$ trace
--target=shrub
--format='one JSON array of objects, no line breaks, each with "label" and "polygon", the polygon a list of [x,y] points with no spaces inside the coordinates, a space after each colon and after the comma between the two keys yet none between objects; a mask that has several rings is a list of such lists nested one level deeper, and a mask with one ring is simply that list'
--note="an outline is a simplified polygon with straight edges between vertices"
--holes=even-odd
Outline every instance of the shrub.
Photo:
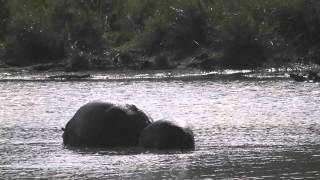
[{"label": "shrub", "polygon": [[165,38],[169,24],[164,16],[159,13],[154,16],[147,19],[146,18],[144,33],[141,34],[138,40],[138,44],[139,44],[141,48],[147,50],[145,51],[151,53],[153,52],[163,50],[164,43],[163,40]]},{"label": "shrub", "polygon": [[176,11],[176,15],[175,20],[169,30],[167,38],[167,43],[169,46],[169,48],[182,48],[188,50],[196,48],[200,45],[206,45],[207,31],[208,28],[207,23],[207,15],[203,6],[199,1],[186,1],[181,1],[182,4],[177,7],[182,9]]},{"label": "shrub", "polygon": [[103,48],[104,46],[103,37],[103,33],[102,28],[96,27],[94,26],[97,26],[90,21],[87,21],[82,24],[83,23],[76,24],[71,31],[72,32],[70,37],[73,42],[76,42],[79,49],[88,53],[100,52]]},{"label": "shrub", "polygon": [[73,71],[81,70],[85,70],[90,68],[90,64],[88,56],[87,56],[81,51],[73,53],[70,57],[67,58],[67,68]]},{"label": "shrub", "polygon": [[170,67],[169,60],[168,62],[168,57],[166,55],[162,54],[161,54],[157,56],[156,56],[154,60],[154,64],[156,69],[169,69]]},{"label": "shrub", "polygon": [[7,31],[7,27],[9,16],[9,11],[6,5],[7,1],[8,0],[0,0],[0,40],[2,40]]},{"label": "shrub", "polygon": [[50,1],[52,7],[49,9],[48,22],[46,26],[50,27],[54,30],[53,32],[58,39],[66,46],[68,46],[71,44],[77,44],[78,49],[87,53],[91,53],[100,52],[104,47],[104,40],[103,36],[104,30],[104,26],[102,20],[96,11],[97,7],[96,8],[93,0],[91,3],[88,1]]},{"label": "shrub", "polygon": [[316,49],[320,49],[320,37],[319,33],[320,29],[320,2],[312,0],[307,0],[305,1],[297,1],[298,4],[294,6],[292,5],[283,7],[276,12],[273,16],[274,19],[276,19],[275,29],[277,33],[284,37],[287,43],[295,48],[297,55],[306,57],[306,61],[310,60],[317,63],[319,62],[318,59],[320,58],[319,53]]},{"label": "shrub", "polygon": [[174,1],[171,3],[167,3],[159,4],[156,9],[154,13],[145,20],[143,32],[139,37],[140,45],[149,52],[177,49],[193,50],[199,47],[199,44],[203,45],[206,41],[207,33],[207,22],[206,20],[207,16],[200,1],[189,1],[186,0],[182,1]]},{"label": "shrub", "polygon": [[11,32],[9,37],[7,37],[6,42],[6,48],[5,57],[8,59],[7,62],[10,65],[15,65],[20,66],[32,64],[37,63],[44,63],[59,59],[63,57],[65,53],[64,48],[59,45],[51,35],[47,33],[42,31],[39,27],[35,26],[29,27],[25,25],[19,25],[15,31]]},{"label": "shrub", "polygon": [[[320,47],[320,2],[313,0],[267,0],[263,1],[249,0],[240,0],[234,1],[216,0],[212,1],[204,0],[164,0],[160,1],[152,0],[115,0],[101,1],[57,0],[53,1],[35,0],[30,1],[12,0],[0,0],[0,43],[2,47],[2,54],[6,55],[9,64],[16,65],[26,65],[36,63],[42,63],[66,58],[74,45],[78,51],[91,56],[98,56],[111,49],[116,49],[124,64],[135,64],[136,52],[143,53],[153,56],[167,52],[174,54],[179,54],[179,59],[191,54],[212,51],[223,55],[218,58],[209,58],[202,64],[212,67],[220,63],[229,68],[254,68],[262,65],[266,62],[280,63],[294,59],[304,59],[319,63],[320,55],[319,51]],[[159,57],[159,67],[165,67],[169,61]],[[79,57],[71,55],[70,59],[80,63]]]},{"label": "shrub", "polygon": [[37,63],[45,63],[51,61],[64,59],[67,55],[71,45],[76,44],[77,49],[86,53],[102,53],[104,48],[104,41],[103,36],[104,30],[102,20],[97,14],[96,9],[95,2],[70,0],[70,1],[59,0],[55,1],[44,1],[40,0],[26,1],[11,0],[6,4],[10,11],[10,23],[8,24],[9,32],[5,40],[6,53],[7,63],[11,65],[27,65]]},{"label": "shrub", "polygon": [[238,69],[247,68],[254,68],[263,64],[266,60],[264,52],[264,46],[263,40],[259,35],[259,30],[257,25],[254,20],[250,17],[239,15],[235,15],[226,23],[222,33],[222,40],[224,56],[224,61],[223,63],[225,67]]}]

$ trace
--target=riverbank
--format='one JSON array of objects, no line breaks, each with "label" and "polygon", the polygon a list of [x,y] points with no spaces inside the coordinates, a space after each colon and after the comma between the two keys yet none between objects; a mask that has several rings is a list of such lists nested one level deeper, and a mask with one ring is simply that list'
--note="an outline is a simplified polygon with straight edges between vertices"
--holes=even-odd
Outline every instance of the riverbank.
[{"label": "riverbank", "polygon": [[194,68],[184,69],[151,70],[118,69],[100,70],[67,71],[63,68],[54,68],[44,71],[34,70],[34,66],[30,66],[26,68],[0,68],[0,82],[6,82],[33,81],[37,82],[58,81],[84,81],[93,82],[97,81],[116,82],[129,82],[134,81],[138,82],[143,81],[157,82],[166,81],[183,81],[187,82],[192,81],[222,81],[226,82],[231,81],[275,81],[282,80],[286,81],[290,79],[290,74],[307,75],[310,70],[312,70],[312,66],[304,66],[294,65],[293,68],[288,67],[284,68],[262,68],[251,70],[243,70],[221,69],[206,71]]},{"label": "riverbank", "polygon": [[[262,72],[287,72],[304,73],[311,71],[320,72],[320,65],[311,63],[307,64],[299,63],[287,63],[282,65],[266,64],[263,66],[255,68],[237,69],[232,69],[221,66],[217,60],[215,64],[210,63],[211,57],[205,52],[194,55],[190,55],[178,60],[169,59],[169,58],[162,55],[151,57],[142,57],[144,56],[137,57],[129,63],[125,63],[124,64],[120,56],[117,60],[107,60],[110,62],[106,64],[100,63],[96,63],[98,58],[94,62],[89,57],[86,61],[83,66],[77,65],[73,67],[64,60],[52,63],[43,63],[26,66],[12,66],[4,64],[0,64],[0,72],[25,72],[34,73],[57,72],[68,73],[99,72],[111,73],[116,72],[126,72],[135,71],[143,73],[144,72],[154,71],[161,72],[172,71],[195,72],[193,71],[204,72],[215,72],[232,71],[239,72],[237,71]],[[157,58],[165,61],[163,62],[158,62]]]}]

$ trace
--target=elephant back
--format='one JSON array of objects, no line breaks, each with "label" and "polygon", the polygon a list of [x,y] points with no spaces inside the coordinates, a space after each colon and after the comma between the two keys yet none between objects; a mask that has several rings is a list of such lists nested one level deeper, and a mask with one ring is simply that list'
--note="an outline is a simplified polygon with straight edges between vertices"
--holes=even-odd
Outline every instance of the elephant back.
[{"label": "elephant back", "polygon": [[95,147],[109,147],[130,146],[134,146],[138,145],[138,140],[142,130],[150,124],[151,120],[145,113],[137,108],[130,108],[134,105],[121,105],[109,103],[97,102],[91,102],[81,107],[67,124],[63,134],[63,141],[65,145]]}]

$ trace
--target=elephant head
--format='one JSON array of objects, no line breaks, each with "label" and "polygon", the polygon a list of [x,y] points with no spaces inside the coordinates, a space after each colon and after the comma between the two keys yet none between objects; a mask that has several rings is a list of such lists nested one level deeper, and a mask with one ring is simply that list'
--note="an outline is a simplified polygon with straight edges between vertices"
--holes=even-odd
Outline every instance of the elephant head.
[{"label": "elephant head", "polygon": [[164,120],[159,120],[152,123],[144,129],[142,133],[141,134],[139,141],[139,146],[140,146],[147,149],[157,149],[161,150],[174,149],[194,149],[194,139],[193,132],[188,128],[182,127],[177,124],[170,121]]}]

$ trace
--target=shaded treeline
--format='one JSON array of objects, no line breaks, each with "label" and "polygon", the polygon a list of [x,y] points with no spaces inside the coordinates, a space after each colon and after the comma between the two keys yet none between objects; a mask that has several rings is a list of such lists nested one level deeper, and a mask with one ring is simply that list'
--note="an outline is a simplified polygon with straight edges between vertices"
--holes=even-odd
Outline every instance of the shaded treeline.
[{"label": "shaded treeline", "polygon": [[249,0],[130,0],[26,0],[0,0],[0,57],[2,62],[9,65],[22,66],[34,64],[54,62],[61,62],[66,66],[77,69],[81,68],[115,66],[124,64],[146,68],[152,67],[167,68],[178,65],[188,57],[196,57],[187,66],[211,69],[217,66],[229,68],[255,68],[266,64],[275,66],[295,62],[311,62],[320,64],[320,2],[315,0],[267,0],[261,1]]}]

